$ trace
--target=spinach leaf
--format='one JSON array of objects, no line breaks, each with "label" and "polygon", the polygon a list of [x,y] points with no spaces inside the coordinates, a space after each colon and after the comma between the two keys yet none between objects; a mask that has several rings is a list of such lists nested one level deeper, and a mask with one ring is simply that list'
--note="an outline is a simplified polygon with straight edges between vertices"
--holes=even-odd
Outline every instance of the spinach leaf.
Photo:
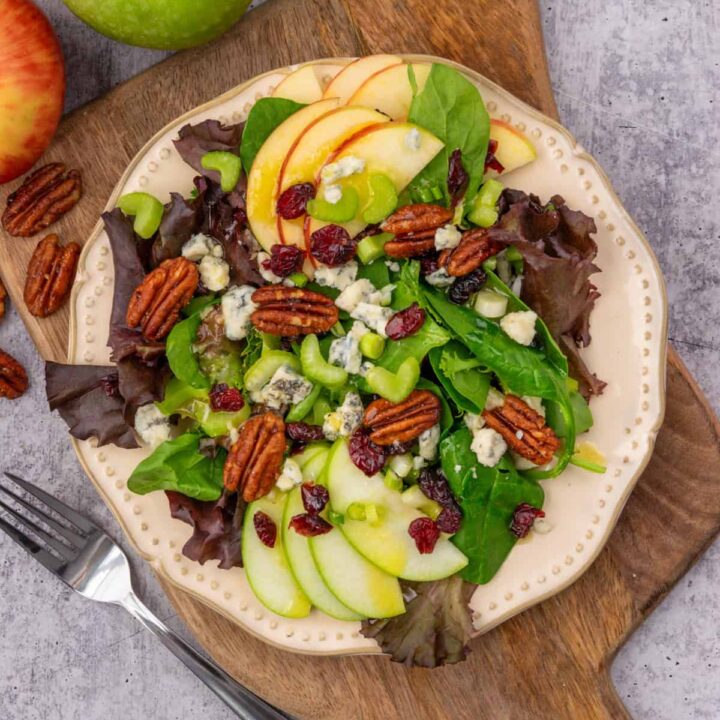
[{"label": "spinach leaf", "polygon": [[[568,375],[568,360],[556,342],[542,318],[538,317],[536,328],[543,342],[545,353],[552,364],[564,375]],[[486,287],[508,297],[508,311],[512,312],[532,310],[491,270],[485,270],[487,276]]]},{"label": "spinach leaf", "polygon": [[463,411],[479,414],[484,408],[490,384],[491,376],[480,369],[481,363],[464,345],[457,341],[453,341],[440,348],[435,348],[429,353],[430,362],[436,375],[448,394],[459,409]]},{"label": "spinach leaf", "polygon": [[210,382],[200,369],[200,365],[193,349],[198,329],[202,321],[200,313],[196,313],[175,325],[168,336],[166,347],[166,353],[171,370],[176,377],[193,388],[210,388]]},{"label": "spinach leaf", "polygon": [[[573,415],[576,434],[584,433],[592,427],[594,422],[592,413],[586,400],[577,390],[569,392],[569,404]],[[564,438],[566,435],[565,420],[560,407],[556,401],[549,400],[545,401],[547,422],[559,437]]]},{"label": "spinach leaf", "polygon": [[496,467],[490,468],[480,465],[471,449],[472,436],[469,430],[463,427],[441,441],[440,450],[442,469],[463,512],[463,519],[460,529],[450,540],[468,557],[468,565],[459,573],[465,580],[480,584],[488,583],[496,573],[512,549],[517,539],[509,528],[514,511],[518,504],[525,502],[537,507],[542,507],[545,493],[537,483],[518,474],[510,460],[505,456]]},{"label": "spinach leaf", "polygon": [[222,475],[226,452],[220,448],[214,458],[209,458],[199,452],[199,435],[192,433],[186,433],[159,446],[151,455],[138,465],[128,480],[128,487],[132,492],[142,495],[159,490],[171,490],[196,499],[206,501],[215,500],[220,497],[223,487]]},{"label": "spinach leaf", "polygon": [[208,295],[204,295],[196,297],[187,304],[181,311],[184,317],[189,317],[199,313],[206,308],[220,303],[220,298],[212,294]]},{"label": "spinach leaf", "polygon": [[499,325],[479,315],[469,308],[453,304],[438,290],[423,289],[425,299],[434,310],[435,315],[456,335],[481,362],[483,367],[493,372],[507,390],[517,395],[529,395],[555,401],[565,424],[565,442],[555,466],[548,470],[531,470],[524,473],[525,478],[541,479],[555,477],[565,469],[574,450],[575,438],[575,420],[570,401],[565,378],[540,350],[520,345],[506,335]]},{"label": "spinach leaf", "polygon": [[390,277],[388,269],[383,258],[380,258],[366,265],[360,264],[357,276],[358,279],[365,278],[370,280],[376,289],[381,289],[390,283]]},{"label": "spinach leaf", "polygon": [[408,120],[421,126],[435,134],[446,145],[411,183],[411,190],[437,186],[442,188],[448,201],[447,179],[450,154],[456,149],[461,149],[463,164],[469,176],[469,183],[466,194],[467,201],[471,201],[477,192],[483,177],[490,130],[490,119],[477,87],[450,66],[434,63],[423,90],[414,97],[409,110]]},{"label": "spinach leaf", "polygon": [[249,174],[253,162],[258,152],[265,141],[276,128],[289,117],[305,105],[287,99],[269,97],[262,98],[255,103],[249,114],[243,131],[240,149],[240,155],[245,172]]}]

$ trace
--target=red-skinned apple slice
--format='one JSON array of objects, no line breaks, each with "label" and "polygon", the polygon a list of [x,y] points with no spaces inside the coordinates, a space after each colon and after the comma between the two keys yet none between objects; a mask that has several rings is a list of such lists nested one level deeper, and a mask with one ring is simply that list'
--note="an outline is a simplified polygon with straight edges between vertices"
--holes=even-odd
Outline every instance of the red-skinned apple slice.
[{"label": "red-skinned apple slice", "polygon": [[[403,63],[385,68],[370,76],[358,89],[348,101],[348,105],[357,105],[376,109],[386,114],[394,120],[406,120],[413,96],[408,74],[408,65]],[[431,69],[431,63],[412,63],[419,92],[423,89]]]},{"label": "red-skinned apple slice", "polygon": [[0,184],[19,176],[32,167],[51,141],[62,113],[65,86],[63,58],[59,43],[48,20],[35,5],[27,0],[1,0],[0,9]]},{"label": "red-skinned apple slice", "polygon": [[341,104],[347,104],[349,99],[368,78],[384,68],[401,63],[402,59],[394,55],[371,55],[373,56],[362,57],[349,64],[334,77],[325,90],[323,97],[336,97],[340,99]]},{"label": "red-skinned apple slice", "polygon": [[[494,153],[495,157],[504,169],[503,174],[510,172],[534,161],[537,157],[537,153],[533,144],[523,133],[502,120],[492,119],[490,126],[490,139],[497,141],[497,147]],[[487,176],[498,176],[497,172],[490,170]]]},{"label": "red-skinned apple slice", "polygon": [[275,201],[277,194],[277,184],[281,168],[287,156],[308,125],[321,116],[337,107],[340,102],[335,98],[329,98],[309,105],[299,110],[278,126],[262,145],[254,160],[248,177],[247,192],[247,215],[252,232],[262,247],[269,252],[272,246],[279,242]]},{"label": "red-skinned apple slice", "polygon": [[337,72],[337,66],[317,64],[303,66],[288,74],[277,86],[271,96],[289,99],[299,103],[308,104],[322,100],[324,89],[328,83]]},{"label": "red-skinned apple slice", "polygon": [[[334,150],[350,137],[369,126],[388,122],[388,118],[381,113],[368,108],[345,106],[331,111],[317,119],[307,127],[286,158],[280,173],[277,196],[287,188],[298,183],[315,182],[320,169]],[[279,237],[284,244],[293,244],[304,248],[303,219],[287,221],[278,216],[277,220]]]},{"label": "red-skinned apple slice", "polygon": [[[365,128],[349,138],[328,157],[327,164],[352,155],[365,161],[365,170],[361,173],[352,175],[339,181],[342,187],[353,186],[358,193],[360,213],[357,217],[342,225],[352,237],[364,229],[367,224],[362,218],[362,212],[368,201],[368,174],[381,173],[391,178],[399,195],[411,181],[435,156],[443,148],[443,143],[427,130],[411,123],[394,121]],[[311,234],[328,223],[316,220],[307,216],[304,225],[306,247],[310,248]],[[316,181],[316,196],[323,197],[324,185],[319,171]],[[413,137],[416,130],[419,137]]]}]

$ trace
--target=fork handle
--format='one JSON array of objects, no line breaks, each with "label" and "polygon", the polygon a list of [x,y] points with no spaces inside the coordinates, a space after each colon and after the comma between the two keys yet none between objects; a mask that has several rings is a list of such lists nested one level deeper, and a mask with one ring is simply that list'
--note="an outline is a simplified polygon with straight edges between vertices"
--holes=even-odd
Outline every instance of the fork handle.
[{"label": "fork handle", "polygon": [[292,720],[292,718],[272,706],[237,682],[217,665],[203,656],[171,630],[142,603],[134,593],[130,593],[120,604],[146,628],[156,635],[167,649],[175,655],[243,720]]}]

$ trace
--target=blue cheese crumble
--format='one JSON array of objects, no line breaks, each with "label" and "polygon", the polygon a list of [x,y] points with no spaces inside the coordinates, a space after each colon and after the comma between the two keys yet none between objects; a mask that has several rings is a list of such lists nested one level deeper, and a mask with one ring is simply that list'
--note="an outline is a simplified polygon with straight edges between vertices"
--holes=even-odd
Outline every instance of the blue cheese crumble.
[{"label": "blue cheese crumble", "polygon": [[211,255],[215,257],[222,258],[223,254],[222,246],[211,237],[202,233],[199,233],[192,236],[183,246],[181,252],[183,257],[193,262],[200,262],[205,256]]},{"label": "blue cheese crumble", "polygon": [[279,476],[276,482],[276,488],[282,491],[290,491],[296,486],[302,484],[303,481],[302,472],[297,462],[291,458],[286,458]]},{"label": "blue cheese crumble", "polygon": [[430,462],[436,459],[440,437],[440,425],[436,424],[425,431],[418,437],[419,451],[419,455],[425,460]]},{"label": "blue cheese crumble", "polygon": [[434,242],[436,250],[440,251],[448,249],[453,249],[459,245],[462,235],[458,229],[453,224],[448,224],[437,229],[434,238]]},{"label": "blue cheese crumble", "polygon": [[320,266],[315,269],[314,279],[317,284],[324,287],[331,287],[343,291],[354,283],[358,272],[358,265],[356,261],[350,261],[344,265],[338,267]]},{"label": "blue cheese crumble", "polygon": [[358,393],[354,392],[348,392],[342,404],[334,411],[326,414],[324,418],[323,429],[326,438],[330,441],[334,441],[341,437],[348,437],[361,425],[364,409],[361,399]]},{"label": "blue cheese crumble", "polygon": [[362,367],[362,356],[359,345],[361,338],[369,332],[368,328],[361,322],[356,321],[348,334],[333,341],[330,346],[329,353],[329,362],[337,366],[344,368],[348,373],[355,374],[359,374]]},{"label": "blue cheese crumble", "polygon": [[155,448],[171,438],[171,427],[169,419],[160,411],[154,403],[139,407],[136,412],[134,424],[136,431],[142,442],[152,448]]},{"label": "blue cheese crumble", "polygon": [[366,164],[364,160],[353,155],[349,155],[335,162],[330,163],[321,169],[321,178],[324,183],[329,184],[335,183],[339,180],[346,177],[363,172]]},{"label": "blue cheese crumble", "polygon": [[282,410],[288,406],[297,404],[307,397],[314,387],[312,383],[287,365],[281,365],[275,372],[269,382],[259,390],[251,391],[251,399],[253,403],[261,404],[276,410]]},{"label": "blue cheese crumble", "polygon": [[479,463],[487,467],[492,467],[496,466],[507,450],[507,445],[501,434],[490,428],[482,428],[474,433],[471,445],[471,449],[475,454]]},{"label": "blue cheese crumble", "polygon": [[208,254],[203,257],[198,266],[201,279],[204,286],[212,292],[218,292],[225,289],[228,285],[230,281],[230,269],[228,263],[212,254]]},{"label": "blue cheese crumble", "polygon": [[509,313],[500,320],[500,326],[507,335],[520,344],[524,346],[528,346],[532,343],[535,336],[535,326],[537,319],[537,314],[529,310]]},{"label": "blue cheese crumble", "polygon": [[221,302],[226,337],[231,340],[238,341],[245,338],[251,325],[251,315],[257,307],[251,298],[257,288],[247,285],[233,287],[223,295]]}]

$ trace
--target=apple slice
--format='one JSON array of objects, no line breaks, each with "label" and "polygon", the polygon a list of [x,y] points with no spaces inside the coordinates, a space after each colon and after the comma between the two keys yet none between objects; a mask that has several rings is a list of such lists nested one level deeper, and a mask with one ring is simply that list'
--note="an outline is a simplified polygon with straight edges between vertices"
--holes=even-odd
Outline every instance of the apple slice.
[{"label": "apple slice", "polygon": [[[368,126],[388,122],[388,118],[382,114],[368,108],[344,106],[331,111],[316,120],[308,126],[286,158],[281,171],[278,183],[278,195],[287,188],[298,183],[314,182],[320,170],[332,152],[348,138]],[[278,216],[278,232],[282,242],[304,247],[303,219],[287,221]]]},{"label": "apple slice", "polygon": [[[350,176],[338,181],[342,187],[351,186],[358,192],[360,213],[355,219],[342,224],[352,238],[368,224],[362,218],[362,212],[369,200],[368,174],[379,173],[388,176],[395,186],[397,193],[401,193],[410,182],[437,154],[444,144],[430,132],[412,123],[393,121],[368,127],[348,138],[328,159],[328,164],[349,156],[357,157],[365,162],[365,170],[361,173]],[[305,220],[305,237],[306,247],[310,247],[310,235],[328,223],[308,217]],[[324,197],[324,185],[318,172],[316,197]]]},{"label": "apple slice", "polygon": [[371,563],[353,548],[337,527],[326,534],[309,538],[309,546],[317,568],[324,582],[333,594],[345,605],[363,617],[380,618],[393,617],[404,613],[405,609],[402,594],[398,580]]},{"label": "apple slice", "polygon": [[325,89],[323,98],[336,97],[345,105],[349,99],[368,78],[384,68],[401,63],[402,59],[394,55],[373,55],[359,58],[349,64],[337,74]]},{"label": "apple slice", "polygon": [[[408,531],[410,524],[418,518],[428,517],[404,501],[401,493],[388,487],[379,473],[369,478],[351,461],[346,440],[338,440],[331,451],[327,475],[331,506],[333,510],[346,516],[340,528],[350,544],[368,560],[392,575],[413,581],[432,581],[450,576],[462,569],[469,562],[464,554],[443,535],[439,538],[432,552],[427,554],[420,553]],[[366,506],[372,504],[377,511],[378,521],[354,520],[348,516],[348,508],[352,505]]]},{"label": "apple slice", "polygon": [[282,524],[283,542],[288,562],[296,580],[313,605],[326,614],[337,619],[349,621],[361,620],[363,616],[351,610],[340,602],[329,590],[316,566],[309,545],[309,538],[299,534],[288,526],[293,516],[304,513],[305,509],[303,505],[300,487],[296,487],[288,494]]},{"label": "apple slice", "polygon": [[[280,525],[283,521],[283,513],[287,495],[275,492],[275,497],[266,496],[249,504],[245,512],[242,537],[242,556],[248,582],[255,595],[265,607],[279,615],[292,618],[306,617],[310,612],[312,605],[296,581],[287,562]],[[255,512],[262,512],[268,515],[278,529],[274,547],[268,547],[259,538],[254,525]]]},{"label": "apple slice", "polygon": [[[357,105],[376,109],[386,114],[394,120],[403,120],[407,118],[413,95],[408,75],[408,65],[403,63],[399,65],[393,65],[377,72],[366,80],[351,97],[347,105]],[[415,73],[418,91],[423,90],[432,66],[428,63],[413,63],[412,67]]]},{"label": "apple slice", "polygon": [[271,247],[279,241],[275,203],[278,177],[285,158],[306,128],[311,122],[338,106],[339,101],[333,97],[309,105],[299,110],[288,118],[275,129],[261,147],[254,160],[248,177],[247,190],[247,212],[249,224],[255,237],[263,248],[269,252]]},{"label": "apple slice", "polygon": [[[492,119],[490,125],[490,139],[497,141],[497,147],[494,154],[500,164],[504,167],[503,174],[510,172],[534,161],[538,155],[533,144],[523,133],[502,120]],[[499,176],[495,170],[489,170],[488,176]]]},{"label": "apple slice", "polygon": [[272,94],[273,97],[279,97],[289,99],[299,103],[308,104],[316,102],[322,99],[324,89],[328,82],[336,72],[336,66],[313,64],[303,66],[288,74],[276,87]]}]

